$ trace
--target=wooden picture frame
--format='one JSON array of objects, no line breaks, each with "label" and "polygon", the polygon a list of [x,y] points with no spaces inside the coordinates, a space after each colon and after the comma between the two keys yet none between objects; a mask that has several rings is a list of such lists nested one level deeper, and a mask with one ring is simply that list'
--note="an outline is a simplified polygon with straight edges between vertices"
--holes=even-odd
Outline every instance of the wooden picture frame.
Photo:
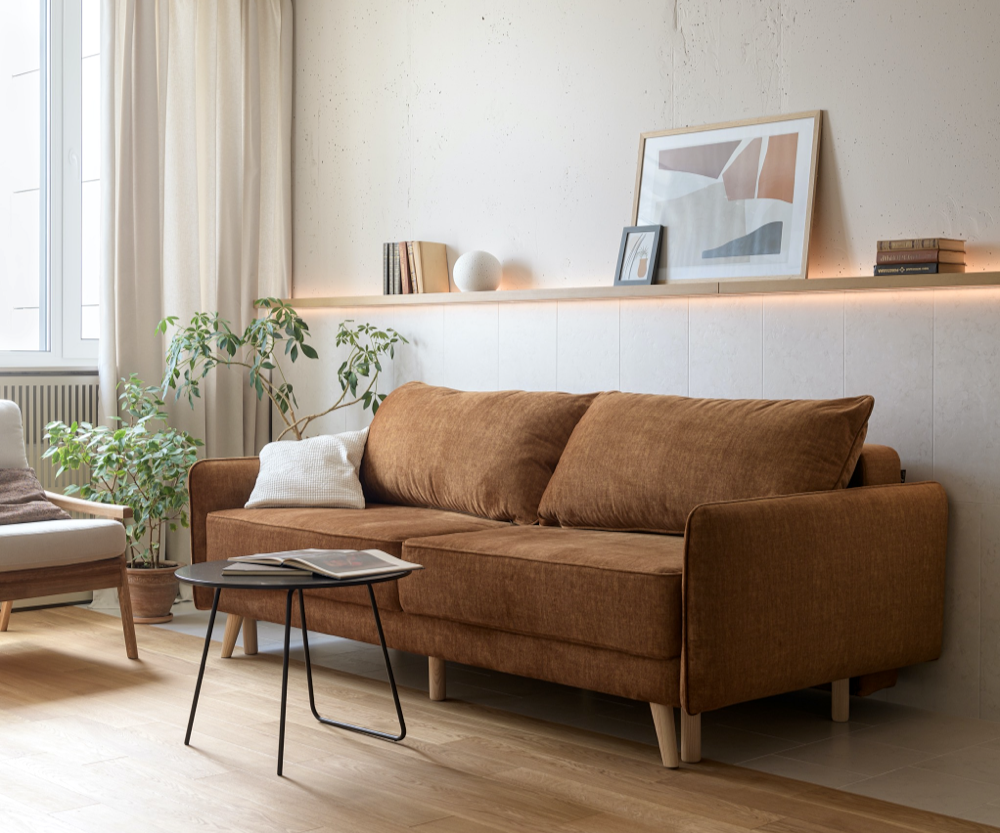
[{"label": "wooden picture frame", "polygon": [[664,225],[666,256],[660,260],[654,282],[710,281],[806,278],[810,232],[813,219],[822,110],[641,134],[631,221],[633,226]]},{"label": "wooden picture frame", "polygon": [[624,227],[622,234],[614,279],[614,286],[627,286],[650,285],[656,272],[660,254],[662,226],[655,225]]}]

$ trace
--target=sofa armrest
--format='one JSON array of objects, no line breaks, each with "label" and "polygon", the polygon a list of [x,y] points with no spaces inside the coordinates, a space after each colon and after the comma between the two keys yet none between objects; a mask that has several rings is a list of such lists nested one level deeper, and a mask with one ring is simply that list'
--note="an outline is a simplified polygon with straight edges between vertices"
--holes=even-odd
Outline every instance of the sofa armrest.
[{"label": "sofa armrest", "polygon": [[853,474],[848,485],[852,487],[897,484],[901,482],[901,462],[898,453],[892,448],[887,446],[874,444],[864,444]]},{"label": "sofa armrest", "polygon": [[44,494],[46,499],[51,503],[68,512],[75,512],[115,520],[125,521],[133,518],[133,511],[130,507],[121,505],[100,503],[52,492],[46,490]]},{"label": "sofa armrest", "polygon": [[681,700],[690,715],[736,703],[938,658],[941,648],[948,517],[947,498],[939,483],[925,482],[699,505],[687,519],[683,581],[684,607]]},{"label": "sofa armrest", "polygon": [[249,498],[255,484],[259,469],[259,457],[206,459],[199,461],[190,469],[188,482],[190,501],[190,520],[192,551],[192,563],[204,562],[207,557],[207,517],[211,512],[243,507]]}]

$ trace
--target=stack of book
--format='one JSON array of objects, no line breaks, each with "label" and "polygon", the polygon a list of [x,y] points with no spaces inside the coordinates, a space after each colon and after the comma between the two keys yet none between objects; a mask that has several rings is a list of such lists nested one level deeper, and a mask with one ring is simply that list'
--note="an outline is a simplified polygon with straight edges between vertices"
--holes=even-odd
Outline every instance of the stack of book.
[{"label": "stack of book", "polygon": [[898,275],[952,273],[962,273],[966,272],[965,259],[965,240],[938,238],[912,238],[914,239],[884,240],[878,241],[878,248],[874,270],[874,275]]},{"label": "stack of book", "polygon": [[422,241],[403,241],[383,244],[383,295],[391,295],[444,292],[450,291],[449,276],[445,244]]}]

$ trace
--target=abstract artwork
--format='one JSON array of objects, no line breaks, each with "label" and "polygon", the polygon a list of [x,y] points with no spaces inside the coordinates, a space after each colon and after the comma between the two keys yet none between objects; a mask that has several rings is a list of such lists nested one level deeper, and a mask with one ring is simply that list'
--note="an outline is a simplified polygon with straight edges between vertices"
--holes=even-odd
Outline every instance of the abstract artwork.
[{"label": "abstract artwork", "polygon": [[615,274],[614,285],[621,286],[651,284],[658,265],[660,251],[662,228],[658,225],[637,227],[627,227],[623,230]]},{"label": "abstract artwork", "polygon": [[659,259],[654,282],[806,277],[809,236],[814,199],[821,115],[819,111],[778,117],[641,134],[632,222],[634,226],[662,226],[665,255]]}]

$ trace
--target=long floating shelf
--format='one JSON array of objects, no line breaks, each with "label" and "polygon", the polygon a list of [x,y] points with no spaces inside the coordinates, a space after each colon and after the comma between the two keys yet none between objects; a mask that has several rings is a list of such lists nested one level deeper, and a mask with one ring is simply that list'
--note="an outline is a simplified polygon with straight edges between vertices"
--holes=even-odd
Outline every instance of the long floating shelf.
[{"label": "long floating shelf", "polygon": [[596,299],[750,295],[757,294],[789,294],[849,291],[936,289],[1000,286],[1000,272],[991,271],[959,274],[799,279],[769,279],[749,281],[689,282],[631,287],[598,287],[552,288],[487,292],[461,292],[379,296],[300,297],[289,299],[298,309],[397,305],[592,300]]}]

